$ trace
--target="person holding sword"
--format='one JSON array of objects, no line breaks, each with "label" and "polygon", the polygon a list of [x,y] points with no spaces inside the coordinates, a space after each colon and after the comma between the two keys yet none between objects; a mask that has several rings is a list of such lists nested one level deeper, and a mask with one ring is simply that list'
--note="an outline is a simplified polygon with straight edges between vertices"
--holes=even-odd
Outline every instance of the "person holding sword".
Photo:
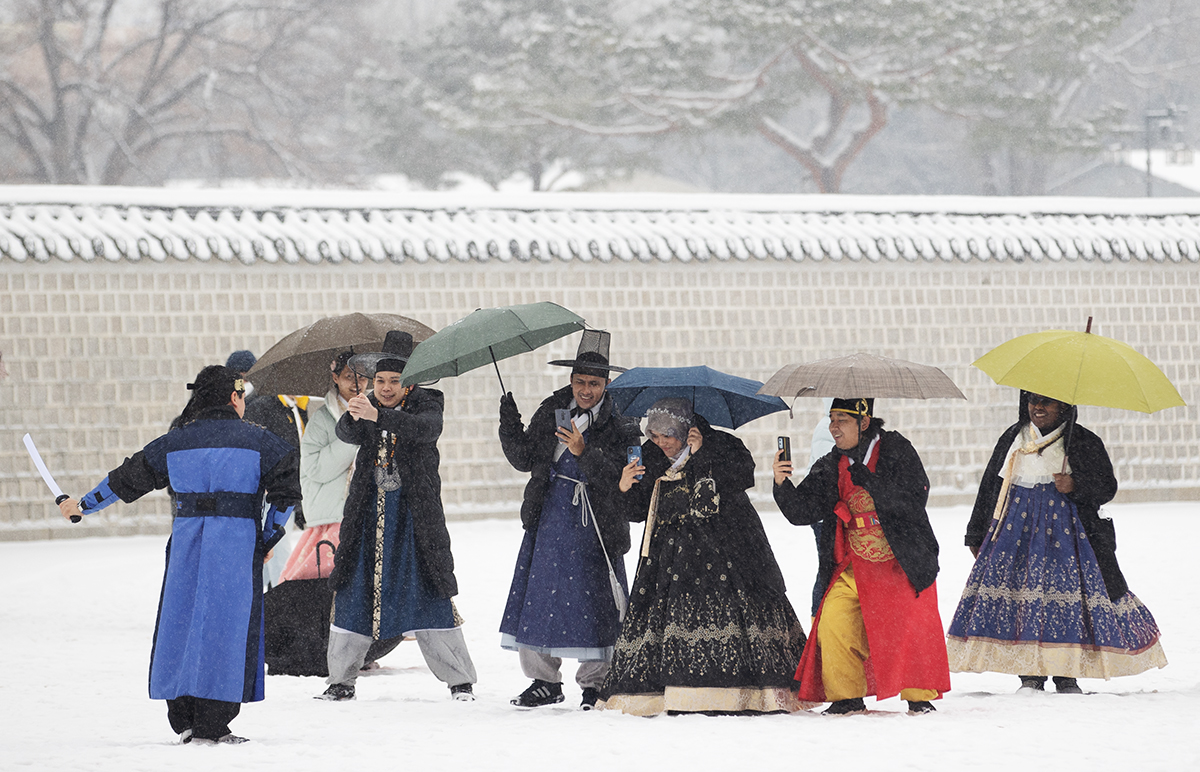
[{"label": "person holding sword", "polygon": [[229,725],[244,703],[264,699],[262,568],[272,546],[283,536],[282,526],[301,499],[297,450],[262,427],[244,420],[244,383],[239,374],[225,366],[206,366],[187,387],[193,393],[176,427],[125,460],[82,499],[66,498],[58,506],[68,520],[93,514],[120,500],[128,503],[169,484],[175,493],[173,519],[151,656],[149,698],[166,700],[168,720],[183,744],[239,744],[247,740],[230,733]]}]

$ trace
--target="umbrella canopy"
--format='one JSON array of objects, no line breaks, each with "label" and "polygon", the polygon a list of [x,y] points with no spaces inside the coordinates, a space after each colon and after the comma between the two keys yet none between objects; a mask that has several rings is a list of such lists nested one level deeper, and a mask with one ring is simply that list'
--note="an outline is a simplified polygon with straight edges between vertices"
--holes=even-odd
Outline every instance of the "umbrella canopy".
[{"label": "umbrella canopy", "polygon": [[443,377],[457,376],[487,364],[533,350],[555,340],[583,329],[585,324],[583,318],[552,302],[541,302],[532,304],[480,309],[444,328],[417,345],[405,368],[403,380],[404,385],[433,381]]},{"label": "umbrella canopy", "polygon": [[1088,332],[1049,330],[1020,336],[1000,345],[972,363],[999,384],[1019,388],[1074,405],[1102,406],[1151,413],[1170,407],[1184,406],[1185,402],[1166,376],[1154,363],[1125,343]]},{"label": "umbrella canopy", "polygon": [[651,406],[660,399],[671,397],[683,397],[691,400],[695,413],[702,415],[711,425],[734,428],[760,417],[787,409],[786,404],[777,397],[758,394],[761,382],[724,373],[705,366],[662,368],[643,367],[633,368],[613,380],[607,389],[624,416],[643,417]]},{"label": "umbrella canopy", "polygon": [[399,330],[409,332],[417,342],[434,334],[433,329],[410,318],[394,314],[353,314],[323,318],[306,327],[290,333],[270,348],[246,374],[258,393],[324,396],[331,386],[329,367],[336,355],[352,347],[357,353],[381,351],[388,331]]},{"label": "umbrella canopy", "polygon": [[790,397],[878,398],[882,397],[923,399],[940,398],[967,399],[947,375],[937,367],[860,352],[847,356],[784,366],[769,378],[759,393]]}]

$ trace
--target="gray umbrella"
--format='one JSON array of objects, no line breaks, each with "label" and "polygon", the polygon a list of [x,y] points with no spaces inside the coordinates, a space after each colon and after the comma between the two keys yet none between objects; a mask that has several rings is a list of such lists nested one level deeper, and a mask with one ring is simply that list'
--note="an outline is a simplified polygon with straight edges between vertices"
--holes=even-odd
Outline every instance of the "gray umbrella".
[{"label": "gray umbrella", "polygon": [[873,398],[883,397],[925,399],[938,398],[967,398],[940,368],[897,359],[859,352],[847,356],[784,366],[768,379],[758,393],[790,398],[796,397]]},{"label": "gray umbrella", "polygon": [[434,329],[412,319],[394,314],[371,314],[353,313],[348,315],[323,318],[306,327],[289,334],[275,344],[259,359],[246,376],[259,393],[324,396],[332,385],[329,366],[336,355],[351,348],[357,353],[381,351],[388,331],[399,330],[411,333],[416,342],[434,335]]}]

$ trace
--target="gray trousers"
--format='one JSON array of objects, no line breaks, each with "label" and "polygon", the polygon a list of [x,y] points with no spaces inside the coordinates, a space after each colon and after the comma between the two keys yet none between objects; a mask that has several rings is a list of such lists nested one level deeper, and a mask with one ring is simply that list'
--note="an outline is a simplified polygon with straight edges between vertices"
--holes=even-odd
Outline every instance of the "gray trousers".
[{"label": "gray trousers", "polygon": [[[523,674],[530,678],[560,684],[562,679],[560,669],[563,659],[526,648],[518,648],[519,658]],[[611,660],[598,660],[596,661],[580,661],[576,673],[576,682],[582,688],[599,688],[603,683],[611,666]]]},{"label": "gray trousers", "polygon": [[[450,686],[476,683],[477,679],[475,668],[469,654],[461,628],[416,631],[415,636],[426,663],[437,679]],[[330,629],[327,656],[329,675],[326,683],[354,685],[366,655],[373,641],[372,637],[338,629]]]}]

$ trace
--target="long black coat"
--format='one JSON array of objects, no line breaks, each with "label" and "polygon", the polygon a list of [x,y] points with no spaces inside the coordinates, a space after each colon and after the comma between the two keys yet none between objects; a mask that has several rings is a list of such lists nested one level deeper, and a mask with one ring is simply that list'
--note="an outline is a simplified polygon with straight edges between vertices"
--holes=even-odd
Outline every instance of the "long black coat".
[{"label": "long black coat", "polygon": [[[719,512],[720,526],[724,532],[725,546],[738,565],[744,567],[747,579],[781,594],[786,593],[786,585],[757,512],[749,500],[747,491],[753,487],[755,463],[752,455],[741,440],[731,434],[715,429],[702,417],[697,415],[695,420],[703,439],[701,447],[688,461],[682,470],[690,486],[698,479],[712,478],[720,499]],[[672,465],[670,459],[652,441],[648,440],[642,444],[643,461],[646,471],[642,480],[634,484],[627,493],[621,494],[627,517],[634,522],[646,521],[655,481]]]},{"label": "long black coat", "polygon": [[[1128,586],[1117,562],[1115,530],[1111,520],[1099,517],[1099,508],[1114,498],[1118,487],[1111,462],[1102,440],[1095,433],[1076,424],[1070,434],[1069,461],[1075,489],[1066,496],[1075,503],[1085,532],[1095,553],[1110,599],[1116,601],[1128,591]],[[1027,419],[1010,426],[1000,437],[983,475],[964,541],[968,547],[978,547],[982,544],[991,521],[1003,482],[1000,472],[1006,462],[1009,449]]]},{"label": "long black coat", "polygon": [[[281,402],[277,395],[254,394],[246,402],[245,419],[267,429],[296,448],[300,448],[300,431],[296,425],[293,410]],[[307,409],[297,407],[302,422],[307,423],[308,418]]]},{"label": "long black coat", "polygon": [[[863,485],[874,501],[880,525],[897,561],[918,594],[933,584],[939,571],[938,559],[939,547],[926,511],[929,483],[919,456],[909,441],[897,432],[880,431],[879,460],[874,474],[867,473]],[[839,499],[838,466],[842,452],[836,449],[816,461],[805,478],[797,486],[789,479],[774,487],[774,498],[786,518],[795,525],[810,525],[815,522],[826,521],[820,532],[818,585],[825,587],[832,581],[835,564],[834,542],[836,535],[834,508]]]},{"label": "long black coat", "polygon": [[[589,427],[586,447],[578,462],[588,481],[588,494],[605,548],[610,558],[625,554],[630,548],[629,525],[616,499],[621,471],[627,463],[627,447],[638,444],[641,433],[635,421],[623,418],[607,393]],[[499,436],[505,457],[516,470],[531,473],[530,479],[525,488],[521,511],[522,525],[527,532],[536,533],[546,493],[551,477],[554,451],[559,444],[556,434],[555,409],[567,409],[573,397],[571,387],[567,386],[556,391],[540,404],[526,429],[523,425],[519,414],[507,415],[501,410]]]},{"label": "long black coat", "polygon": [[365,513],[375,511],[378,488],[375,482],[376,457],[383,430],[398,436],[396,464],[413,517],[416,547],[420,570],[438,597],[452,597],[458,593],[450,539],[443,510],[439,469],[440,455],[436,444],[443,427],[444,396],[440,391],[414,387],[401,410],[381,407],[373,394],[368,397],[379,410],[378,421],[356,420],[346,411],[335,428],[338,439],[360,447],[343,514],[338,553],[330,580],[335,590],[344,587],[349,580],[351,567],[357,560],[374,560],[374,544],[361,541]]}]

